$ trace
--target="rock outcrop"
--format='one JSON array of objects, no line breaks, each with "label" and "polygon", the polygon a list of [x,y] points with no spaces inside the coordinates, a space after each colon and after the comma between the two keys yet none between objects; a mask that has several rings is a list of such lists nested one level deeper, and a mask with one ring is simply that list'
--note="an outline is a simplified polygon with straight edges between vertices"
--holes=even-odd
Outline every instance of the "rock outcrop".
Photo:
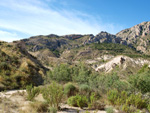
[{"label": "rock outcrop", "polygon": [[127,70],[125,69],[129,66],[133,68],[136,68],[141,67],[145,64],[148,64],[150,67],[150,61],[148,60],[147,60],[140,58],[134,59],[126,56],[120,55],[121,56],[117,56],[113,58],[109,61],[96,67],[95,70],[98,71],[110,72],[111,71],[117,66],[121,67],[122,69],[123,70]]},{"label": "rock outcrop", "polygon": [[121,38],[122,40],[127,42],[127,45],[132,45],[132,48],[133,46],[136,50],[141,52],[145,54],[149,54],[150,52],[149,52],[150,36],[150,22],[143,22],[143,23],[136,25],[128,29],[123,30],[120,32],[116,34],[116,36]]},{"label": "rock outcrop", "polygon": [[115,35],[107,33],[108,32],[101,31],[103,32],[101,32],[94,37],[95,36],[90,36],[89,39],[84,42],[84,44],[97,43],[121,43],[122,41],[122,39],[118,37],[115,36]]}]

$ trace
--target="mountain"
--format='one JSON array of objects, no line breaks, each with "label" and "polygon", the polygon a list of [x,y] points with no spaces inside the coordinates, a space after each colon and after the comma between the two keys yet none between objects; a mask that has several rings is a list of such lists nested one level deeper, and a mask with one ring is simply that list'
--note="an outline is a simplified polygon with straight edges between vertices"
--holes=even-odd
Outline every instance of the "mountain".
[{"label": "mountain", "polygon": [[[70,35],[60,36],[52,34],[44,36],[43,35],[31,37],[28,39],[21,40],[26,44],[28,50],[34,52],[43,49],[48,49],[52,51],[58,50],[62,52],[65,49],[70,49],[86,45],[86,44],[97,43],[116,43],[129,46],[130,47],[145,54],[149,54],[149,46],[150,28],[150,22],[143,22],[143,23],[136,25],[128,29],[123,30],[118,33],[115,35],[105,32],[101,32],[95,36],[91,34],[85,35],[76,35],[74,34]],[[59,54],[55,53],[56,56]]]},{"label": "mountain", "polygon": [[[143,53],[147,57],[149,54],[150,48],[149,50],[150,29],[150,22],[143,22],[143,23],[136,25],[131,28],[127,29],[121,31],[115,35],[108,33],[103,31],[98,34],[95,36],[91,34],[84,35],[76,34],[66,35],[62,36],[54,35],[56,34],[34,36],[27,39],[24,39],[20,41],[24,43],[28,52],[34,56],[44,64],[48,65],[51,64],[56,64],[60,62],[71,62],[76,60],[87,59],[97,57],[106,54],[120,55],[123,54],[131,57],[132,56],[141,57]],[[59,62],[56,61],[59,60]]]},{"label": "mountain", "polygon": [[132,27],[128,29],[123,30],[120,32],[116,34],[116,36],[121,38],[122,40],[127,42],[127,45],[132,45],[136,50],[141,52],[145,54],[150,54],[150,45],[149,47],[150,43],[150,22],[143,22],[139,24]]}]

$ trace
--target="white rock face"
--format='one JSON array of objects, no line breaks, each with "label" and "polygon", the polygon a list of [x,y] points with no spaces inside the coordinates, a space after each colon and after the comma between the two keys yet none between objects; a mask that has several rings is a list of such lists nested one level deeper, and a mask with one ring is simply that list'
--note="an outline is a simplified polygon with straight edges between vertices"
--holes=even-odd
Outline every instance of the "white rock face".
[{"label": "white rock face", "polygon": [[89,64],[93,64],[99,62],[95,60],[87,60],[86,63]]},{"label": "white rock face", "polygon": [[125,69],[129,64],[133,66],[133,67],[140,66],[140,67],[144,65],[144,64],[148,64],[150,67],[150,61],[143,59],[137,58],[139,59],[134,59],[126,56],[120,55],[122,56],[117,56],[109,61],[101,65],[97,66],[98,67],[94,69],[97,71],[100,71],[109,72],[113,70],[115,68],[113,67],[119,66],[123,66],[123,69]]},{"label": "white rock face", "polygon": [[89,64],[94,64],[99,63],[97,62],[104,60],[102,61],[107,61],[115,57],[112,55],[103,55],[101,56],[96,58],[95,57],[93,61],[93,59],[86,60],[86,63]]}]

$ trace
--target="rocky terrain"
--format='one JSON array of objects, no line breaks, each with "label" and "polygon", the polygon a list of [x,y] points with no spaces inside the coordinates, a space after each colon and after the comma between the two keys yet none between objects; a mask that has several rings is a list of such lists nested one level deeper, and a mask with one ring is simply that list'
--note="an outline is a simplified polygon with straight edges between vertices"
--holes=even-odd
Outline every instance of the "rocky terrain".
[{"label": "rocky terrain", "polygon": [[141,22],[143,23],[134,26],[128,29],[123,30],[115,35],[118,37],[119,37],[123,40],[127,42],[127,45],[129,45],[129,44],[133,46],[135,49],[136,47],[136,50],[141,52],[145,54],[149,54],[150,50],[149,52],[149,42],[150,44],[149,40],[150,36],[149,37],[150,33],[150,22]]}]

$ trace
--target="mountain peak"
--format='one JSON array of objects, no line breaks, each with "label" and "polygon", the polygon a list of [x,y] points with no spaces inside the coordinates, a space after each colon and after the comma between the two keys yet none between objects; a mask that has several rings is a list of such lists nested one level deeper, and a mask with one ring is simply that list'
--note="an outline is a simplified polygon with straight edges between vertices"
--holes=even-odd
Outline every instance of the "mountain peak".
[{"label": "mountain peak", "polygon": [[128,29],[123,30],[116,34],[116,36],[121,38],[123,40],[127,41],[127,45],[131,45],[130,44],[134,46],[135,49],[136,47],[136,50],[141,52],[144,53],[149,54],[150,52],[148,48],[149,48],[149,44],[150,30],[150,21],[148,22],[143,22],[132,27]]},{"label": "mountain peak", "polygon": [[129,38],[137,38],[135,37],[150,35],[150,21],[148,22],[143,22],[132,27],[127,29],[123,30],[116,34],[116,36],[123,38],[126,38],[124,37]]}]

